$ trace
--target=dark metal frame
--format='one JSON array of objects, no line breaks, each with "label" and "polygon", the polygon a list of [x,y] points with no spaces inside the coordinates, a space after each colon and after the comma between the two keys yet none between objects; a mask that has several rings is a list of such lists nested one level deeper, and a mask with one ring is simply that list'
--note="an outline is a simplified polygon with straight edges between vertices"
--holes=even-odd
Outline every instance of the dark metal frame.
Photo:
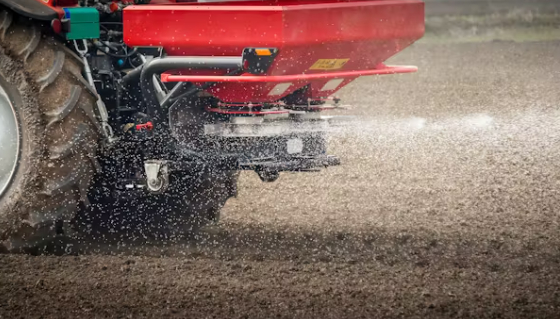
[{"label": "dark metal frame", "polygon": [[[130,72],[123,78],[124,84],[140,83],[141,90],[144,101],[146,104],[146,111],[148,118],[155,122],[156,128],[164,123],[161,105],[154,92],[154,88],[152,80],[153,76],[174,69],[222,69],[228,72],[240,70],[242,67],[242,57],[165,57],[163,58],[155,58],[146,62],[141,66]],[[169,93],[176,95],[179,87],[175,93]],[[169,100],[168,96],[165,100]]]},{"label": "dark metal frame", "polygon": [[51,7],[36,0],[0,0],[0,5],[5,6],[20,15],[34,19],[44,21],[51,21],[54,19],[60,18],[59,17],[58,13]]}]

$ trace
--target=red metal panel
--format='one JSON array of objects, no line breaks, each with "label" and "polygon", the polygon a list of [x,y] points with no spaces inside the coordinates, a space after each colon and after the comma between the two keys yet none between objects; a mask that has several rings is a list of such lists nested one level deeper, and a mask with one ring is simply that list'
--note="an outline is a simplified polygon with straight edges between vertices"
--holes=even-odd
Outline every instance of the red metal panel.
[{"label": "red metal panel", "polygon": [[166,5],[145,5],[143,6],[132,6],[123,10],[124,30],[124,41],[130,46],[163,46],[169,55],[208,56],[240,56],[244,48],[252,45],[278,47],[282,45],[281,31],[282,27],[282,7],[214,6]]},{"label": "red metal panel", "polygon": [[[163,46],[169,55],[196,56],[239,56],[246,47],[271,47],[279,49],[279,54],[266,75],[273,76],[312,74],[371,70],[421,37],[424,32],[424,6],[421,0],[330,0],[312,1],[279,0],[266,2],[240,2],[201,4],[169,4],[131,6],[124,10],[124,39],[129,46]],[[270,94],[276,83],[250,83],[237,81],[233,83],[221,83],[208,91],[224,101],[233,102],[264,102],[283,97]],[[347,77],[335,90],[322,90],[328,77],[309,78],[303,77],[284,78],[294,82],[283,92],[283,96],[311,83],[311,97],[321,98],[333,93],[353,80],[359,73],[353,77]],[[334,70],[310,69],[320,59],[347,61]],[[204,73],[181,70],[170,75],[208,75],[216,73]]]},{"label": "red metal panel", "polygon": [[345,70],[356,70],[371,69],[403,49],[422,36],[424,31],[424,16],[422,12],[423,4],[417,1],[365,1],[330,4],[327,8],[325,4],[306,5],[304,10],[294,6],[287,10],[284,16],[284,40],[286,44],[278,58],[289,60],[292,56],[301,59],[297,62],[277,64],[273,74],[288,73],[293,73],[305,71],[318,59],[350,59],[344,67]]}]

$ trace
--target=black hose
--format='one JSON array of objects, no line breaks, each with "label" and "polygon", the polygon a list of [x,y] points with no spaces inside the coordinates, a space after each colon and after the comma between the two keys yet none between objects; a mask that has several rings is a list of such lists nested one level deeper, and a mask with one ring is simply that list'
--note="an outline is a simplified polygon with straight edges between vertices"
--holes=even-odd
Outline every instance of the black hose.
[{"label": "black hose", "polygon": [[149,68],[158,68],[154,74],[158,72],[161,73],[165,71],[176,69],[227,69],[234,70],[242,68],[242,57],[232,57],[165,57],[163,58],[155,58],[149,61],[129,72],[123,79],[124,83],[129,84],[137,84],[143,71],[150,64]]},{"label": "black hose", "polygon": [[135,48],[125,54],[117,54],[113,53],[108,50],[105,50],[105,48],[109,48],[110,49],[111,47],[107,45],[102,45],[98,42],[100,41],[93,41],[93,44],[100,50],[105,54],[112,57],[117,58],[128,58],[132,56],[137,53],[137,48]]}]

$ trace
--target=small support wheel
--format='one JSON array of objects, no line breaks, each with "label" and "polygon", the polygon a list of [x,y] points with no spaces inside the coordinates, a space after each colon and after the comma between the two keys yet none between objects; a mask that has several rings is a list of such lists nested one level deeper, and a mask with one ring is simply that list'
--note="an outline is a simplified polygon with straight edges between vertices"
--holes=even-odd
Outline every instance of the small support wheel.
[{"label": "small support wheel", "polygon": [[169,185],[169,169],[166,161],[160,160],[147,160],[144,164],[146,176],[146,184],[148,192],[155,194],[162,194],[168,189]]}]

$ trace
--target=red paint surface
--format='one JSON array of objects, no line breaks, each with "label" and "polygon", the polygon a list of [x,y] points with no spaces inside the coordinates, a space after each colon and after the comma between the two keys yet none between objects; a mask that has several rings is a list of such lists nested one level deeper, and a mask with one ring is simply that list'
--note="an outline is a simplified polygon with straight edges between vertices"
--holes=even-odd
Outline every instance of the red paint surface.
[{"label": "red paint surface", "polygon": [[[270,47],[279,49],[279,53],[266,76],[291,76],[281,79],[293,83],[283,95],[287,95],[304,86],[310,85],[311,98],[325,98],[363,73],[357,73],[353,76],[345,76],[345,81],[334,91],[320,91],[326,82],[334,77],[324,76],[312,77],[300,75],[371,70],[421,37],[424,32],[424,3],[419,0],[333,0],[307,1],[285,0],[212,3],[174,3],[170,0],[158,0],[151,4],[130,6],[123,11],[125,42],[130,46],[162,46],[169,56],[240,56],[245,47]],[[250,81],[247,77],[243,82],[226,80],[209,90],[213,95],[226,102],[270,102],[283,97],[268,95],[277,83],[257,81]],[[350,59],[340,70],[309,70],[318,59]],[[201,75],[215,75],[215,73],[193,72],[186,70],[170,72],[168,79],[173,79],[174,74],[178,76]],[[275,81],[281,78],[268,77],[268,80]]]}]

